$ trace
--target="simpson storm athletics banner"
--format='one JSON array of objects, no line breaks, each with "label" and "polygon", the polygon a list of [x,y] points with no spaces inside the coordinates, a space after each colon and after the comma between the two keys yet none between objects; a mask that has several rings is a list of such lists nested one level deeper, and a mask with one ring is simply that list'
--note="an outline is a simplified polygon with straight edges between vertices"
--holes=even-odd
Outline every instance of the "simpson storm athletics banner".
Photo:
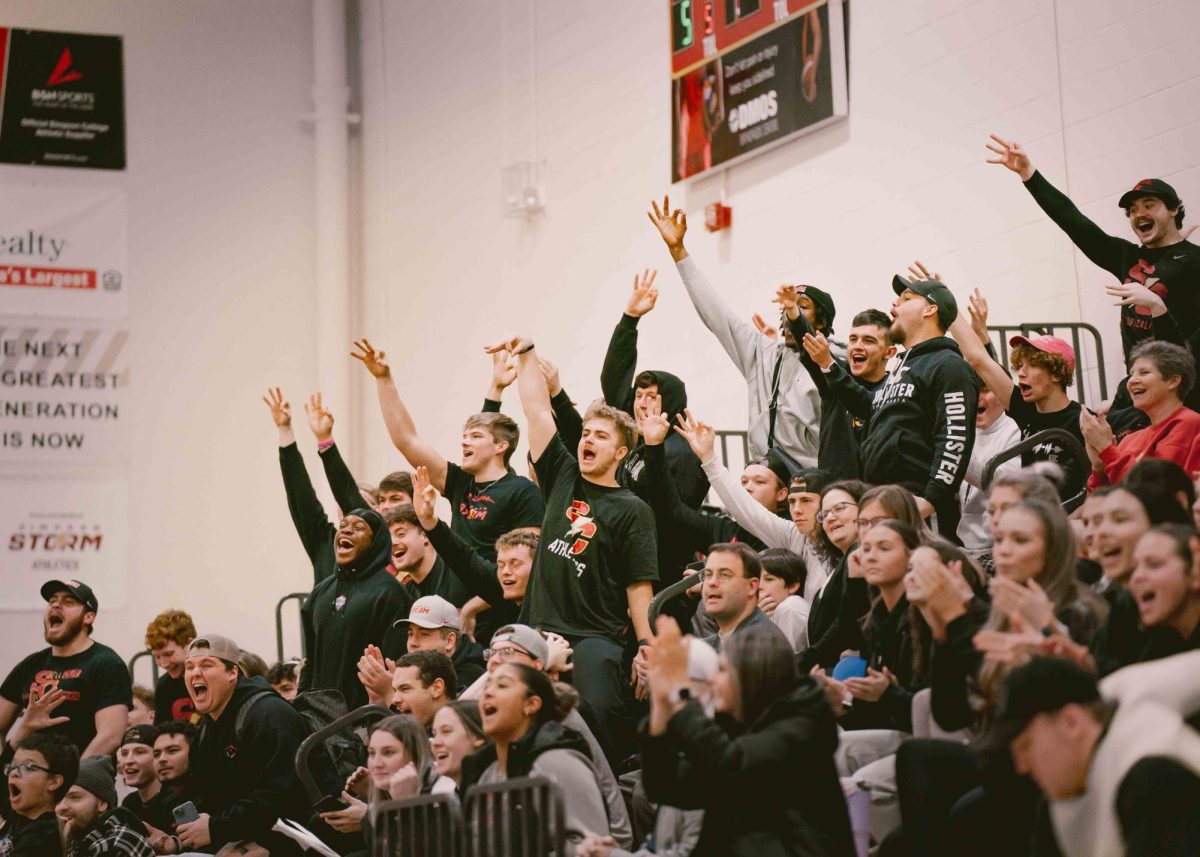
[{"label": "simpson storm athletics banner", "polygon": [[126,198],[123,191],[100,188],[69,188],[0,186],[0,316],[52,316],[74,318],[120,318],[126,315]]},{"label": "simpson storm athletics banner", "polygon": [[114,169],[125,169],[126,161],[122,41],[119,36],[97,35],[0,28],[0,144],[0,162],[36,165]]}]

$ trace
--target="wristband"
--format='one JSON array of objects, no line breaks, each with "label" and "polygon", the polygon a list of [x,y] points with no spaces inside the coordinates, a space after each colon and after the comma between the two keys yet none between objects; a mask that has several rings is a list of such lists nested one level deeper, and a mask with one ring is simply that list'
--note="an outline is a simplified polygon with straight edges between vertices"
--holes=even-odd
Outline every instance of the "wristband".
[{"label": "wristband", "polygon": [[182,853],[182,846],[179,837],[176,835],[171,835],[170,839],[174,844],[175,849],[173,854],[178,854]]},{"label": "wristband", "polygon": [[332,437],[326,441],[322,441],[317,444],[318,452],[322,452],[328,449],[333,446],[335,442]]},{"label": "wristband", "polygon": [[514,353],[517,355],[522,355],[534,349],[534,343],[531,342],[527,347]]}]

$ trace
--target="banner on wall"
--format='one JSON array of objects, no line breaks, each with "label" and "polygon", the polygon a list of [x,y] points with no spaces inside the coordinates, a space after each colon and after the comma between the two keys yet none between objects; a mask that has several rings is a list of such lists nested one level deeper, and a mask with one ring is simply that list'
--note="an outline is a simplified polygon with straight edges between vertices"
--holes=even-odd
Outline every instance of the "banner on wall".
[{"label": "banner on wall", "polygon": [[53,578],[75,578],[89,584],[97,595],[101,617],[106,609],[123,607],[126,600],[126,575],[128,560],[127,481],[121,478],[97,479],[0,479],[0,609],[41,610],[45,606],[38,592],[42,583]]},{"label": "banner on wall", "polygon": [[796,0],[776,0],[772,3],[749,0],[672,0],[672,182],[683,181],[758,154],[783,142],[835,122],[849,115],[843,1],[834,0],[817,4]]},{"label": "banner on wall", "polygon": [[93,318],[117,318],[126,315],[126,228],[127,206],[125,192],[116,189],[1,186],[0,191],[0,315],[59,316]]},{"label": "banner on wall", "polygon": [[47,462],[66,464],[125,463],[129,460],[129,439],[128,399],[129,367],[127,350],[128,330],[64,325],[29,326],[0,318],[0,459],[6,463]]},{"label": "banner on wall", "polygon": [[21,164],[109,169],[124,169],[126,165],[122,41],[119,36],[85,34],[6,28],[0,28],[0,150],[0,161]]}]

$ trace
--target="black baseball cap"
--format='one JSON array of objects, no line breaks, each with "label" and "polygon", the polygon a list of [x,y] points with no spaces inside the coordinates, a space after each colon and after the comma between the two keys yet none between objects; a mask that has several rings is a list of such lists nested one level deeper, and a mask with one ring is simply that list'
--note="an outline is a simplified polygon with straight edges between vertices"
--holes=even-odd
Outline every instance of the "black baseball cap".
[{"label": "black baseball cap", "polygon": [[793,476],[789,485],[789,494],[806,493],[815,493],[820,494],[834,481],[826,471],[816,468],[802,468]]},{"label": "black baseball cap", "polygon": [[57,592],[67,591],[91,612],[98,612],[98,602],[92,590],[87,584],[73,580],[51,580],[42,585],[40,593],[44,600],[48,602]]},{"label": "black baseball cap", "polygon": [[1118,201],[1119,208],[1127,210],[1137,198],[1144,196],[1153,196],[1161,199],[1168,208],[1176,208],[1182,203],[1173,187],[1161,179],[1155,178],[1138,180],[1133,188],[1123,194]]},{"label": "black baseball cap", "polygon": [[822,309],[827,321],[828,328],[831,333],[836,310],[832,296],[827,292],[815,286],[809,285],[802,285],[797,287],[798,293],[806,295],[813,301],[814,305]]},{"label": "black baseball cap", "polygon": [[938,308],[938,318],[943,330],[947,330],[958,316],[958,307],[956,299],[948,287],[937,279],[909,280],[897,274],[893,279],[892,286],[896,295],[900,295],[907,290],[911,290]]},{"label": "black baseball cap", "polygon": [[1071,661],[1050,657],[1035,657],[1030,661],[1012,670],[1007,677],[1002,689],[995,722],[984,743],[989,750],[1007,751],[1012,741],[1021,734],[1038,714],[1055,712],[1072,703],[1085,704],[1101,700],[1097,676]]},{"label": "black baseball cap", "polygon": [[767,451],[766,455],[752,463],[767,467],[776,475],[781,485],[786,487],[795,473],[800,469],[800,465],[788,455],[776,447],[772,447]]}]

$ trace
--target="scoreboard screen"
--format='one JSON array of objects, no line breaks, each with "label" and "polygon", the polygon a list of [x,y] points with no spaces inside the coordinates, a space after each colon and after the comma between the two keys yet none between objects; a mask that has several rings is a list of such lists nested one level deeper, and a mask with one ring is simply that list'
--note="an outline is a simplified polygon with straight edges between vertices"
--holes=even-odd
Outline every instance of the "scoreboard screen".
[{"label": "scoreboard screen", "polygon": [[671,0],[672,98],[672,182],[688,179],[734,162],[845,117],[848,111],[844,0]]}]

